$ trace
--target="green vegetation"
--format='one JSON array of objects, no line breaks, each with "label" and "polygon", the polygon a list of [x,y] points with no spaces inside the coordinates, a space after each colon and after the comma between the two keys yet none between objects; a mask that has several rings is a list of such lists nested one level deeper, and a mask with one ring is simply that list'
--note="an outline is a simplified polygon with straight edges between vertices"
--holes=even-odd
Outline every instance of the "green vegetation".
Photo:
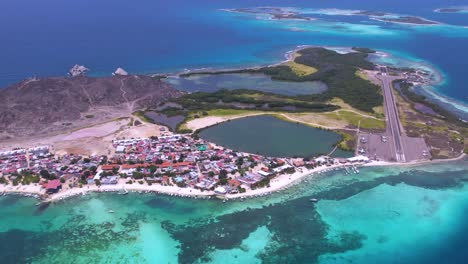
[{"label": "green vegetation", "polygon": [[[144,111],[135,111],[137,112],[133,112],[132,114],[137,117],[141,120],[148,123],[152,123],[152,120],[145,116]],[[133,118],[132,120],[132,126],[133,124]]]},{"label": "green vegetation", "polygon": [[[40,176],[37,174],[29,170],[23,170],[25,171],[21,171],[21,173],[12,173],[12,176],[16,177],[13,181],[14,186],[16,184],[17,186],[20,182],[23,185],[28,185],[32,183],[39,183],[40,179]],[[7,178],[2,177],[1,179],[0,177],[0,184],[5,184],[9,182],[5,179]]]},{"label": "green vegetation", "polygon": [[303,111],[318,112],[324,112],[338,109],[339,108],[331,104],[311,102],[303,100],[299,97],[273,94],[250,90],[241,89],[237,90],[229,90],[223,89],[212,93],[202,92],[198,92],[185,95],[174,100],[174,101],[188,110],[208,110],[224,108],[232,109],[241,108],[233,104],[243,104],[243,107],[246,107],[252,110],[257,110],[270,111],[275,110],[295,112]]},{"label": "green vegetation", "polygon": [[[332,104],[302,100],[302,98],[297,96],[292,96],[280,95],[252,90],[241,89],[237,90],[227,90],[223,89],[212,93],[204,92],[198,92],[184,95],[172,101],[182,107],[168,107],[158,112],[168,117],[181,116],[185,117],[184,121],[176,127],[176,131],[180,133],[190,133],[191,131],[184,128],[183,124],[192,119],[209,115],[222,116],[242,114],[261,111],[262,112],[327,112],[339,109],[339,107]],[[142,115],[145,113],[138,113]]]},{"label": "green vegetation", "polygon": [[250,110],[236,109],[213,109],[208,111],[207,110],[208,115],[213,116],[226,116],[241,115],[245,114],[254,113],[254,112]]},{"label": "green vegetation", "polygon": [[253,189],[268,187],[270,184],[270,178],[268,177],[265,178],[255,184],[255,186],[253,186]]},{"label": "green vegetation", "polygon": [[370,54],[372,53],[376,53],[376,51],[368,48],[362,47],[353,47],[352,50],[363,53],[367,53]]},{"label": "green vegetation", "polygon": [[355,139],[354,136],[348,133],[341,131],[337,131],[341,136],[342,138],[337,145],[338,147],[339,148],[346,151],[353,151],[354,149],[354,143]]},{"label": "green vegetation", "polygon": [[296,53],[293,60],[287,62],[286,65],[290,67],[293,72],[298,76],[303,77],[301,76],[306,76],[314,73],[318,71],[316,68],[312,67],[302,64],[295,62],[295,58],[299,57],[301,55],[297,53]]},{"label": "green vegetation", "polygon": [[404,97],[415,103],[419,103],[424,105],[432,109],[436,113],[442,117],[447,121],[462,126],[462,127],[466,125],[454,114],[440,106],[434,103],[428,101],[426,97],[423,95],[418,94],[412,91],[411,90],[412,84],[404,81],[397,81],[395,82],[400,88],[400,90]]},{"label": "green vegetation", "polygon": [[369,81],[369,79],[367,75],[361,71],[359,70],[358,69],[355,73],[356,76],[364,80]]},{"label": "green vegetation", "polygon": [[1,177],[0,178],[0,184],[8,184],[9,183],[7,179],[3,176]]},{"label": "green vegetation", "polygon": [[348,123],[356,127],[358,127],[366,129],[383,129],[385,128],[385,124],[384,120],[369,117],[365,117],[356,113],[344,110],[339,110],[341,111],[337,111],[323,114],[329,117],[338,120],[344,120]]},{"label": "green vegetation", "polygon": [[[335,98],[340,98],[352,107],[372,114],[375,109],[383,105],[383,98],[378,87],[365,78],[359,71],[363,70],[373,70],[375,65],[366,59],[369,53],[376,52],[370,49],[354,47],[355,52],[346,54],[340,54],[334,51],[323,48],[314,47],[297,51],[293,60],[281,65],[268,67],[247,69],[191,73],[182,74],[181,77],[204,74],[209,75],[235,73],[263,73],[275,80],[302,82],[307,81],[320,81],[326,84],[328,88],[325,92],[317,94],[294,96],[286,96],[271,94],[248,90],[227,91],[210,93],[195,93],[184,96],[177,102],[190,111],[208,110],[215,109],[212,104],[218,104],[215,108],[239,108],[225,105],[234,103],[255,104],[254,110],[259,110],[263,104],[268,104],[268,109],[260,110],[285,110],[280,108],[286,106],[293,106],[302,110],[315,112],[324,111],[331,111],[330,106],[325,103]],[[164,113],[170,116],[184,114],[181,109],[166,109]],[[219,106],[219,102],[224,103]]]},{"label": "green vegetation", "polygon": [[366,60],[368,54],[360,52],[344,54],[322,48],[308,48],[297,52],[301,55],[293,60],[297,63],[318,69],[318,71],[312,74],[304,76],[299,76],[292,71],[290,67],[283,65],[262,68],[258,70],[272,77],[272,79],[291,81],[321,81],[328,85],[328,90],[320,94],[301,96],[302,99],[309,101],[328,101],[335,97],[341,98],[348,104],[357,109],[368,112],[373,112],[373,108],[383,104],[383,98],[377,86],[368,81],[363,79],[356,75],[356,71],[360,69],[370,70],[374,68],[373,64]]}]

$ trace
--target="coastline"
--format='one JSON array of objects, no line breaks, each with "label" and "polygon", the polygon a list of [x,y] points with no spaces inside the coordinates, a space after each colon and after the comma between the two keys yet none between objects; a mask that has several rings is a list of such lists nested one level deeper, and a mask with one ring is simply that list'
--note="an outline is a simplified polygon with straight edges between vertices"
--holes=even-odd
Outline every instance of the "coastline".
[{"label": "coastline", "polygon": [[312,169],[307,169],[301,166],[302,172],[298,171],[292,174],[282,174],[273,178],[270,182],[270,187],[266,187],[250,190],[244,193],[218,195],[213,191],[203,191],[193,188],[183,188],[175,186],[152,185],[135,183],[131,184],[126,184],[126,179],[119,179],[118,183],[114,185],[100,185],[102,186],[91,185],[81,188],[77,188],[62,190],[57,193],[46,196],[42,187],[29,185],[23,186],[0,185],[0,194],[11,194],[27,196],[36,198],[45,203],[56,202],[68,198],[81,195],[85,195],[90,192],[149,192],[159,194],[191,198],[200,198],[223,197],[226,199],[238,199],[249,198],[267,195],[284,189],[308,176],[319,174],[333,170],[337,170],[341,168],[353,166],[357,167],[362,166],[384,166],[395,165],[392,163],[388,164],[378,163],[359,164],[340,164],[328,166],[323,165]]},{"label": "coastline", "polygon": [[[152,192],[166,195],[197,198],[206,198],[216,196],[215,191],[202,191],[192,188],[183,188],[171,186],[153,185],[135,183],[133,184],[126,184],[124,179],[120,179],[116,185],[88,186],[82,188],[78,188],[63,190],[48,197],[44,194],[44,190],[38,185],[34,186],[32,185],[24,186],[0,185],[0,194],[16,194],[28,196],[33,196],[40,199],[45,202],[55,202],[72,196],[83,195],[89,192],[118,192],[122,191],[143,192]],[[302,172],[296,172],[292,174],[283,174],[271,179],[270,187],[250,190],[245,193],[231,194],[223,196],[228,199],[246,198],[267,195],[282,190],[308,176],[353,165],[350,164],[337,164],[339,165],[321,166],[311,170],[308,170],[302,167]],[[215,116],[191,120],[186,124],[188,128],[196,130],[231,120],[244,117],[270,114],[272,113],[257,112],[259,113],[243,114],[226,117],[221,117]],[[410,163],[384,162],[375,161],[364,164],[354,164],[354,166],[361,166],[365,167],[376,166],[415,166],[425,164],[430,164],[440,162],[446,162],[461,159],[466,155],[462,154],[454,159],[408,162]],[[297,45],[295,49],[288,51],[285,55],[286,60],[270,65],[272,66],[285,63],[294,59],[294,56],[297,51],[308,47],[319,47],[311,45]],[[325,46],[328,50],[334,47]]]},{"label": "coastline", "polygon": [[0,195],[18,195],[36,198],[42,203],[54,203],[69,198],[87,194],[91,192],[105,193],[112,192],[126,193],[130,192],[149,193],[197,199],[201,198],[204,199],[218,198],[223,200],[252,198],[269,195],[286,189],[293,185],[298,183],[307,177],[331,171],[335,171],[347,167],[375,167],[398,166],[407,167],[454,161],[463,159],[467,154],[461,154],[460,156],[452,159],[443,160],[421,161],[417,161],[405,163],[378,161],[374,161],[367,163],[343,164],[336,164],[328,166],[322,165],[312,169],[307,169],[304,167],[300,167],[301,171],[297,171],[292,174],[282,174],[273,178],[270,182],[270,186],[252,190],[243,193],[219,195],[212,191],[203,191],[193,188],[183,188],[175,186],[152,185],[135,183],[133,184],[126,184],[126,179],[119,179],[118,183],[114,185],[88,186],[81,188],[67,189],[48,196],[44,194],[44,189],[38,185],[35,186],[31,185],[24,186],[0,185]]}]

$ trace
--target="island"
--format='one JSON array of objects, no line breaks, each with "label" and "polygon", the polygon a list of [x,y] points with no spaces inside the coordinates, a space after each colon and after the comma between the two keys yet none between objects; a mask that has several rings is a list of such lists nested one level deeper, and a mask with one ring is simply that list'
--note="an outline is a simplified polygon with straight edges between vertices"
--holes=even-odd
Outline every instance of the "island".
[{"label": "island", "polygon": [[439,8],[434,10],[434,12],[443,13],[468,13],[468,7],[448,7],[446,8]]},{"label": "island", "polygon": [[275,20],[287,19],[300,20],[309,21],[314,20],[314,18],[303,15],[291,9],[287,9],[278,7],[258,7],[254,8],[246,8],[226,9],[222,9],[229,12],[243,13],[252,14],[263,14],[268,15],[270,19],[277,19]]},{"label": "island", "polygon": [[[310,175],[340,169],[346,174],[359,172],[359,166],[409,165],[461,158],[467,149],[464,139],[468,134],[464,121],[414,91],[413,86],[430,81],[425,71],[374,64],[368,57],[377,54],[375,50],[363,47],[349,47],[346,53],[323,47],[302,46],[287,53],[287,60],[279,64],[245,69],[198,71],[153,76],[117,75],[110,77],[92,78],[83,76],[46,78],[37,80],[27,80],[0,91],[0,96],[17,105],[26,105],[29,101],[28,93],[17,92],[43,90],[43,95],[31,111],[43,111],[45,125],[34,122],[32,113],[6,108],[3,121],[10,123],[4,132],[23,126],[22,132],[15,135],[11,133],[1,142],[0,163],[0,194],[15,193],[35,196],[47,203],[90,192],[151,192],[190,197],[233,199],[264,195],[278,191]],[[281,121],[328,131],[334,135],[338,134],[338,142],[331,142],[326,152],[286,156],[246,152],[234,145],[230,148],[203,138],[210,128],[254,116],[269,116]],[[253,75],[266,77],[277,84],[278,90],[264,90],[244,82],[247,87],[223,89],[212,91],[179,91],[166,81],[170,78],[189,79],[193,76],[209,76],[225,78],[232,74],[241,79]],[[64,100],[70,115],[60,116],[50,101],[62,92],[73,95]],[[310,93],[304,92],[304,87],[288,85],[292,83],[311,84]],[[334,156],[340,150],[350,152],[352,157]],[[326,86],[319,90],[312,88],[317,82]],[[290,90],[279,89],[286,84]],[[269,133],[257,127],[259,133]],[[67,120],[72,121],[70,125],[63,125]],[[13,115],[15,119],[4,119]]]},{"label": "island", "polygon": [[[260,14],[267,15],[269,19],[293,19],[298,20],[313,21],[318,19],[317,17],[313,17],[310,15],[325,15],[334,16],[338,15],[361,16],[366,16],[368,19],[377,21],[401,24],[420,25],[433,25],[440,24],[439,22],[415,16],[395,14],[377,11],[361,10],[348,10],[332,9],[336,12],[331,12],[327,9],[319,9],[305,10],[293,8],[273,7],[252,7],[250,8],[222,9],[225,11],[248,14]],[[458,13],[463,9],[456,9]]]},{"label": "island", "polygon": [[434,21],[419,17],[413,16],[401,16],[396,18],[392,17],[374,17],[370,19],[372,19],[384,22],[399,23],[404,24],[423,25],[436,25],[441,23]]}]

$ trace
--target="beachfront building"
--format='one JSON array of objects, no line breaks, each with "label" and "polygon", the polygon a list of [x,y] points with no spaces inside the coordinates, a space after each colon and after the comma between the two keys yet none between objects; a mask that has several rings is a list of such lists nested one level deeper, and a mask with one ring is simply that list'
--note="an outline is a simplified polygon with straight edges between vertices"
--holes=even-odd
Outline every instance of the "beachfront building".
[{"label": "beachfront building", "polygon": [[55,180],[51,180],[44,184],[44,188],[45,188],[47,194],[57,193],[61,188],[62,186],[60,180],[56,179]]},{"label": "beachfront building", "polygon": [[274,158],[239,152],[211,144],[201,139],[195,139],[188,135],[169,134],[159,137],[124,139],[118,139],[111,142],[115,153],[111,156],[95,156],[85,157],[69,154],[57,157],[48,152],[48,148],[42,147],[28,150],[21,149],[0,152],[0,175],[2,182],[9,181],[15,184],[21,183],[22,175],[37,175],[32,178],[38,182],[42,179],[49,180],[50,185],[44,185],[48,193],[57,192],[61,187],[60,180],[72,188],[90,184],[99,184],[106,185],[117,184],[121,178],[126,178],[125,184],[160,184],[166,186],[188,187],[223,194],[240,192],[269,185],[272,178],[282,174],[293,174],[296,170],[303,172],[303,167],[310,168],[368,161],[367,157],[361,156],[348,159],[335,159],[325,156],[313,159],[287,158]]},{"label": "beachfront building", "polygon": [[118,183],[118,181],[119,177],[117,176],[105,176],[100,179],[100,183],[103,185],[114,185]]}]

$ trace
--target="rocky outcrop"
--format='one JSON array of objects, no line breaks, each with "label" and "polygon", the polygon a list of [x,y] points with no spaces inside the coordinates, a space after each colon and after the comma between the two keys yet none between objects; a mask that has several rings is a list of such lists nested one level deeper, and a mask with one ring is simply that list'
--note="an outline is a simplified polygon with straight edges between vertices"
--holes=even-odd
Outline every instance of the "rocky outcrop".
[{"label": "rocky outcrop", "polygon": [[122,68],[118,67],[120,68],[117,68],[115,72],[113,73],[114,77],[116,75],[122,76],[126,76],[129,75],[127,71],[126,71]]},{"label": "rocky outcrop", "polygon": [[0,137],[7,135],[11,137],[36,135],[67,130],[85,125],[89,125],[93,122],[102,122],[124,115],[128,115],[133,111],[156,105],[166,100],[182,95],[179,91],[160,81],[147,76],[118,76],[97,78],[84,76],[76,77],[61,77],[29,79],[0,90]]},{"label": "rocky outcrop", "polygon": [[69,71],[69,75],[73,77],[85,75],[84,74],[89,71],[89,69],[82,65],[75,64]]}]

